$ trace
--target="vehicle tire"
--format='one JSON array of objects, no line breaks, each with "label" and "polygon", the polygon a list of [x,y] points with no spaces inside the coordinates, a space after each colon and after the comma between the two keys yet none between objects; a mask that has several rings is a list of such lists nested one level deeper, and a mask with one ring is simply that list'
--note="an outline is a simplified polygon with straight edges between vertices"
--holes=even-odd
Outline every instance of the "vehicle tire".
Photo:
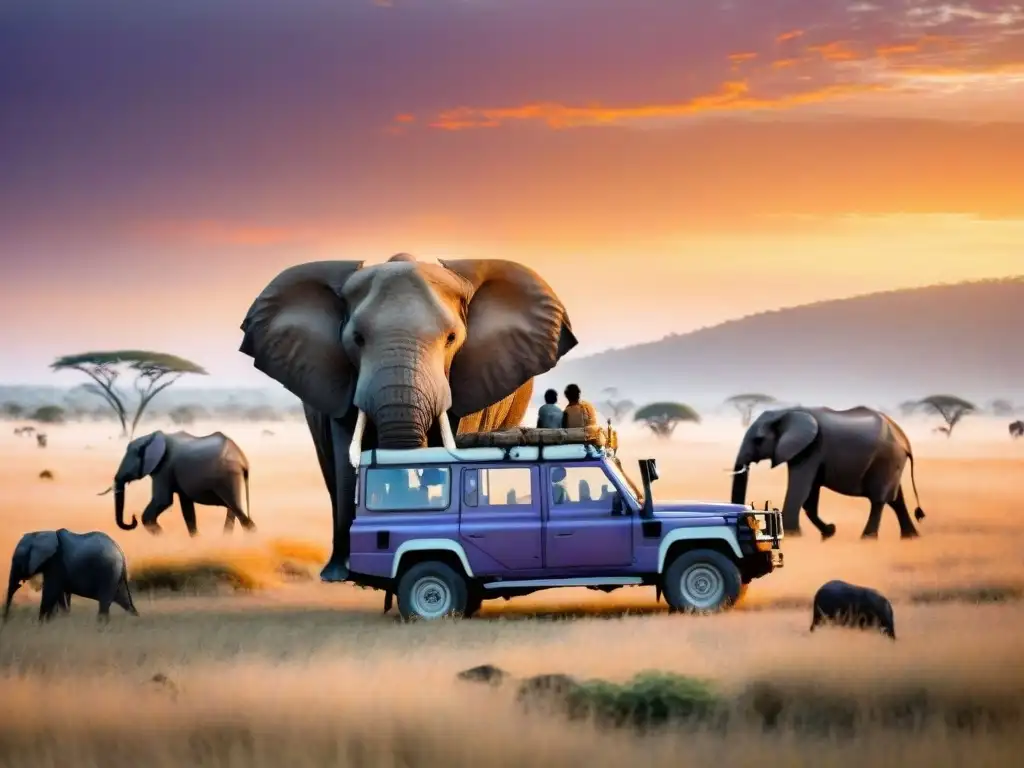
[{"label": "vehicle tire", "polygon": [[445,563],[437,561],[428,561],[412,565],[399,579],[396,592],[399,612],[403,619],[433,620],[456,615],[462,615],[467,607],[468,591],[466,582],[463,576]]},{"label": "vehicle tire", "polygon": [[723,554],[711,549],[698,549],[685,552],[674,560],[664,574],[663,592],[671,612],[702,613],[713,613],[727,609],[737,601],[742,591],[742,577],[736,564]]}]

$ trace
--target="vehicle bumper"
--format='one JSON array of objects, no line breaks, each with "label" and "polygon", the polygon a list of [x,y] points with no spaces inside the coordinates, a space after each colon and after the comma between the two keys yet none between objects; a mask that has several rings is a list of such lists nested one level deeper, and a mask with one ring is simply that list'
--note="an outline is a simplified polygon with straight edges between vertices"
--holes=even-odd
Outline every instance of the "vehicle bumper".
[{"label": "vehicle bumper", "polygon": [[784,556],[782,550],[774,549],[768,553],[770,558],[770,563],[773,570],[784,567]]}]

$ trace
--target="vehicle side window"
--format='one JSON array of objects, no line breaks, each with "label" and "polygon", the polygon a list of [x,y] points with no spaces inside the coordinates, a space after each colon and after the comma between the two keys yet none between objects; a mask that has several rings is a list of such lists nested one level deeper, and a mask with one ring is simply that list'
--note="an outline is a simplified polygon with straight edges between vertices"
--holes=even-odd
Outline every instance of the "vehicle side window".
[{"label": "vehicle side window", "polygon": [[612,482],[602,468],[595,466],[556,466],[550,467],[551,491],[551,500],[554,506],[584,504],[592,508],[612,510],[612,501],[617,492]]},{"label": "vehicle side window", "polygon": [[511,467],[505,468],[472,469],[465,472],[464,493],[464,501],[467,506],[474,507],[527,506],[532,505],[532,494],[531,471],[530,467]]},{"label": "vehicle side window", "polygon": [[366,473],[366,508],[371,511],[403,511],[419,509],[446,509],[449,505],[450,499],[451,473],[448,467],[427,467],[418,469],[394,467],[369,468]]}]

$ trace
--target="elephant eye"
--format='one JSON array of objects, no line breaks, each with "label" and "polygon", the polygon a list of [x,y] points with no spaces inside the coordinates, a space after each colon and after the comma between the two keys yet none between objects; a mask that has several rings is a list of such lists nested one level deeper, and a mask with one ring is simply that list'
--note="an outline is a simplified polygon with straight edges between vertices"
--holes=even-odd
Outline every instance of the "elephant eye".
[{"label": "elephant eye", "polygon": [[446,342],[446,346],[450,347],[456,342],[457,337],[455,332],[450,332],[447,337]]},{"label": "elephant eye", "polygon": [[365,339],[363,335],[358,332],[353,332],[353,340],[354,344],[358,347],[363,347],[365,344]]}]

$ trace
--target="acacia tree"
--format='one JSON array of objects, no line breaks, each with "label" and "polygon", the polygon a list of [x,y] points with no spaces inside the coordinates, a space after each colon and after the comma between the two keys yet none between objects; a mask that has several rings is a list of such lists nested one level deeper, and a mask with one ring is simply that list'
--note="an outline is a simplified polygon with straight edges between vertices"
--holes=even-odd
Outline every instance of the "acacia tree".
[{"label": "acacia tree", "polygon": [[746,393],[733,396],[724,400],[725,404],[734,406],[740,414],[743,427],[750,426],[754,410],[767,405],[777,403],[776,399],[770,395],[759,393]]},{"label": "acacia tree", "polygon": [[11,401],[6,401],[0,408],[3,418],[15,420],[21,418],[25,412],[25,408],[19,403]]},{"label": "acacia tree", "polygon": [[627,398],[620,398],[618,389],[614,387],[608,387],[601,391],[605,399],[595,404],[598,410],[610,416],[612,421],[618,423],[627,416],[630,412],[636,408],[636,404],[631,400]]},{"label": "acacia tree", "polygon": [[700,423],[701,419],[698,413],[690,406],[682,403],[664,402],[657,402],[639,408],[634,414],[634,421],[642,422],[658,437],[664,439],[670,438],[678,424],[682,422]]},{"label": "acacia tree", "polygon": [[954,428],[964,416],[977,411],[977,407],[973,403],[953,395],[932,395],[917,402],[919,407],[925,408],[938,414],[945,420],[946,426],[937,429],[950,437]]},{"label": "acacia tree", "polygon": [[1013,403],[1005,399],[999,398],[991,401],[989,405],[989,409],[993,415],[1000,417],[1006,417],[1011,416],[1015,413],[1015,409]]},{"label": "acacia tree", "polygon": [[[206,370],[187,359],[164,353],[141,350],[122,350],[107,352],[91,352],[61,357],[50,365],[53,370],[77,370],[89,376],[94,382],[83,385],[85,391],[103,398],[115,413],[122,427],[122,436],[132,437],[145,410],[154,397],[187,373],[206,375]],[[129,429],[126,395],[115,386],[121,372],[117,366],[123,366],[136,373],[133,384],[138,401]]]}]

